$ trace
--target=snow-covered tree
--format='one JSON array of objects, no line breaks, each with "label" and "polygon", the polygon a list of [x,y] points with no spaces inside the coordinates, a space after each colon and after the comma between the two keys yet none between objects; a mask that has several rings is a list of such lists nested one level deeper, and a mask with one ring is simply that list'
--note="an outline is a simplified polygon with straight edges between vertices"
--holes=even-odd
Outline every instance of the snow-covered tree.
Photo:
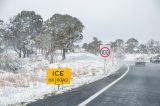
[{"label": "snow-covered tree", "polygon": [[132,38],[128,39],[128,40],[125,44],[125,52],[128,53],[132,53],[130,54],[135,53],[137,52],[139,43],[138,40],[135,39],[135,38]]},{"label": "snow-covered tree", "polygon": [[152,39],[148,41],[146,45],[148,48],[149,52],[153,54],[158,53],[160,53],[160,42],[158,41],[156,41]]},{"label": "snow-covered tree", "polygon": [[39,34],[40,30],[40,29],[42,26],[43,21],[40,15],[38,15],[33,11],[23,11],[17,15],[15,17],[14,16],[10,22],[11,26],[10,29],[11,31],[10,36],[11,40],[13,43],[14,48],[17,53],[19,53],[19,56],[20,58],[23,52],[23,57],[26,57],[26,53],[29,52],[26,46],[27,46],[26,43],[26,39],[34,40],[37,35]]},{"label": "snow-covered tree", "polygon": [[50,28],[49,28],[48,24],[49,24],[48,22],[44,22],[44,23],[41,30],[41,33],[38,37],[37,35],[36,41],[40,48],[41,46],[42,50],[45,50],[46,52],[45,56],[48,58],[49,55],[50,57],[50,63],[53,63],[55,55],[55,52],[59,47],[58,39],[57,38],[56,40],[57,36],[55,33],[54,29]]},{"label": "snow-covered tree", "polygon": [[[43,37],[49,36],[46,38],[50,37],[48,38],[53,37],[47,42],[46,43],[53,46],[48,46],[50,47],[48,51],[50,51],[52,49],[58,48],[63,50],[62,57],[63,61],[65,58],[65,53],[68,46],[73,44],[75,42],[80,41],[83,37],[82,32],[84,27],[81,21],[78,19],[69,15],[65,15],[57,14],[54,15],[46,21],[44,23],[42,30],[43,30],[43,34],[38,38],[44,39]],[[38,40],[41,41],[43,40]],[[54,51],[50,52],[51,53]],[[50,43],[51,42],[53,43]]]},{"label": "snow-covered tree", "polygon": [[51,19],[54,25],[55,27],[56,25],[55,32],[58,36],[60,39],[59,43],[63,51],[62,59],[64,60],[65,58],[66,47],[69,45],[74,43],[75,42],[80,41],[83,37],[82,33],[84,26],[80,20],[76,18],[69,15],[66,15],[56,14],[52,16]]},{"label": "snow-covered tree", "polygon": [[83,43],[82,48],[86,50],[87,50],[88,43],[87,45],[87,43]]},{"label": "snow-covered tree", "polygon": [[115,40],[115,41],[110,43],[111,47],[111,51],[114,57],[114,58],[119,59],[120,59],[120,60],[124,58],[125,53],[124,48],[124,40],[122,39],[119,39]]},{"label": "snow-covered tree", "polygon": [[4,33],[3,26],[3,22],[4,21],[0,20],[0,44],[1,46],[3,35],[3,31]]},{"label": "snow-covered tree", "polygon": [[5,28],[5,24],[4,24],[3,20],[0,20],[0,52],[1,54],[4,50],[4,39],[6,32]]},{"label": "snow-covered tree", "polygon": [[83,48],[88,52],[92,53],[96,55],[99,54],[99,48],[102,43],[102,41],[98,40],[98,38],[97,37],[93,37],[93,41],[87,44],[88,43],[84,43],[82,47]]},{"label": "snow-covered tree", "polygon": [[122,39],[118,39],[116,40],[115,41],[116,45],[119,47],[124,48],[124,40]]},{"label": "snow-covered tree", "polygon": [[117,52],[112,53],[114,54],[114,58],[121,60],[125,58],[125,52],[123,48],[122,47],[118,47],[116,51]]},{"label": "snow-covered tree", "polygon": [[140,44],[138,48],[138,51],[139,53],[148,54],[148,47],[144,44]]},{"label": "snow-covered tree", "polygon": [[111,45],[112,51],[115,52],[118,50],[116,49],[122,49],[123,51],[124,47],[124,40],[122,39],[119,39],[115,40],[115,41],[110,43]]}]

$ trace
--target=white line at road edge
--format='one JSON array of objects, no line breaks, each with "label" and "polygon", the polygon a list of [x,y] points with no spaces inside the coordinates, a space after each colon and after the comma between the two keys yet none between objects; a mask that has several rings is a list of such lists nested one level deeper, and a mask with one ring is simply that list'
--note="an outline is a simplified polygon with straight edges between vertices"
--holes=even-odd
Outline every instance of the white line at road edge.
[{"label": "white line at road edge", "polygon": [[108,89],[120,80],[129,72],[129,67],[127,64],[127,69],[125,73],[120,77],[118,78],[114,81],[99,91],[97,92],[93,95],[78,105],[79,106],[85,106],[86,105],[98,96],[106,90]]}]

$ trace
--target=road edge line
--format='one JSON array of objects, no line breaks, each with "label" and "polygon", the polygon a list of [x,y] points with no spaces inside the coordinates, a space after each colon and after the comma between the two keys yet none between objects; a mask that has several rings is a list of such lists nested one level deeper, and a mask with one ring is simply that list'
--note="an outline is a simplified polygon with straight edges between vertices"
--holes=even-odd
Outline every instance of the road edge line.
[{"label": "road edge line", "polygon": [[108,89],[119,81],[125,76],[126,76],[126,75],[129,71],[129,65],[127,65],[127,69],[125,73],[121,76],[108,85],[100,90],[100,91],[97,92],[87,99],[78,105],[79,106],[85,106],[86,105],[97,97],[102,93]]}]

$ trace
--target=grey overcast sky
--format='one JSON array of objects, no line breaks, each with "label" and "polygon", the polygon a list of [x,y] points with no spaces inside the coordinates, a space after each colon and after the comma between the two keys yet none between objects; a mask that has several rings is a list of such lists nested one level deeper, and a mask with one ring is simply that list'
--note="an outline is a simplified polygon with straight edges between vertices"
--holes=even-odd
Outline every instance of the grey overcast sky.
[{"label": "grey overcast sky", "polygon": [[137,39],[141,42],[143,43],[152,38],[156,40],[160,40],[160,0],[0,0],[0,19],[7,21],[9,20],[9,17],[11,17],[23,10],[32,10],[41,15],[45,21],[55,13],[68,14],[78,18],[82,21],[85,26],[84,34],[84,38],[83,42],[88,42],[92,40],[92,37],[96,36],[97,37],[105,43],[107,43],[116,39],[119,38],[126,40],[129,38],[133,37]]}]

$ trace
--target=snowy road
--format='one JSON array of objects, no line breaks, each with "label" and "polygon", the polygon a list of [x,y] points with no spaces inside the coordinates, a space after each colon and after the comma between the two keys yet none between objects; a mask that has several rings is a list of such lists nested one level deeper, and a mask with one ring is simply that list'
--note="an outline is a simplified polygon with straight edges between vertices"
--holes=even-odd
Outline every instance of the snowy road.
[{"label": "snowy road", "polygon": [[144,67],[139,67],[131,66],[130,69],[129,73],[121,80],[109,89],[104,92],[88,104],[86,105],[89,106],[160,106],[160,64],[156,64],[146,63],[148,64]]}]

